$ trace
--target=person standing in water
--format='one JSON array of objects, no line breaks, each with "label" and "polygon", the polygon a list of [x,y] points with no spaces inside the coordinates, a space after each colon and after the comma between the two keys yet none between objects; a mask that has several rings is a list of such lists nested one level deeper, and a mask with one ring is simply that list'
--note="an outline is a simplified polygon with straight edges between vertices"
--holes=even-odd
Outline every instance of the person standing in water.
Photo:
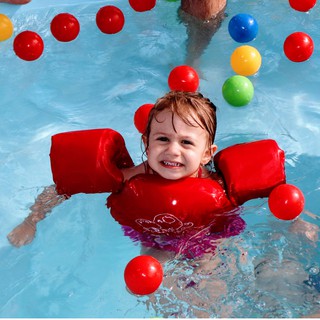
[{"label": "person standing in water", "polygon": [[0,0],[0,3],[6,3],[20,5],[29,3],[32,0]]},{"label": "person standing in water", "polygon": [[225,9],[227,4],[227,0],[181,0],[181,5],[178,12],[179,19],[186,27],[188,37],[186,47],[186,64],[192,66],[197,69],[199,64],[199,59],[209,44],[214,34],[216,33],[225,17]]}]

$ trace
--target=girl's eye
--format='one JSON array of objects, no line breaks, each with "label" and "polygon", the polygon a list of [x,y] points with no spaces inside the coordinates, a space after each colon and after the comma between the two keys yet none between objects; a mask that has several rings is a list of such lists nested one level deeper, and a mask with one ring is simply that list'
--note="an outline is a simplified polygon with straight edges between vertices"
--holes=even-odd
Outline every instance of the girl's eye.
[{"label": "girl's eye", "polygon": [[158,137],[157,140],[163,142],[167,142],[169,139],[167,137],[161,136],[162,137]]},{"label": "girl's eye", "polygon": [[193,143],[191,141],[187,140],[182,140],[182,144],[189,145],[193,145]]}]

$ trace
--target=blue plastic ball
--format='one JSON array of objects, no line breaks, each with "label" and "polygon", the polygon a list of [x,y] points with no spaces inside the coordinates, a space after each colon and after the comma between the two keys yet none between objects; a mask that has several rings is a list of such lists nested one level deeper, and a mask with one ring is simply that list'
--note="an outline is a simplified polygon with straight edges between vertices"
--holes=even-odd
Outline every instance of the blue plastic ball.
[{"label": "blue plastic ball", "polygon": [[240,43],[244,43],[249,42],[256,38],[258,31],[258,24],[254,17],[248,14],[244,14],[242,13],[236,15],[232,17],[230,21],[229,20],[228,29],[229,33],[233,40]]}]

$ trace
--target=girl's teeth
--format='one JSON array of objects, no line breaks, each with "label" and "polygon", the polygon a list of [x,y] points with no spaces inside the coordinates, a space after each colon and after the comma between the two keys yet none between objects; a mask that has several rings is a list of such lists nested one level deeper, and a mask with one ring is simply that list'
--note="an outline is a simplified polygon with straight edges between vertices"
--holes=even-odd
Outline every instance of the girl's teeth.
[{"label": "girl's teeth", "polygon": [[176,167],[180,166],[180,164],[175,162],[163,161],[165,165],[170,166],[178,166]]}]

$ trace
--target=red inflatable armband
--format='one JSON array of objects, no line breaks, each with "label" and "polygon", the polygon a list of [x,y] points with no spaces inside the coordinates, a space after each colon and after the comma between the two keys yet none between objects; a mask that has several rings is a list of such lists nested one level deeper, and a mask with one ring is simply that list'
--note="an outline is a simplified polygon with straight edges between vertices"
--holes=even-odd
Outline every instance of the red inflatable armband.
[{"label": "red inflatable armband", "polygon": [[133,163],[127,151],[123,137],[117,132],[111,129],[95,129],[60,133],[52,136],[52,144],[50,153],[51,167],[54,181],[56,185],[57,193],[70,195],[82,192],[85,193],[94,193],[118,191],[123,181],[123,177],[122,173],[119,169],[133,166]]},{"label": "red inflatable armband", "polygon": [[254,198],[267,197],[275,186],[286,182],[284,163],[285,158],[283,150],[281,150],[275,141],[269,139],[246,143],[238,144],[227,148],[216,154],[214,161],[216,169],[223,175],[227,188],[228,197],[234,205],[241,205],[246,201]]},{"label": "red inflatable armband", "polygon": [[202,229],[209,226],[213,226],[214,231],[222,231],[224,222],[228,216],[228,211],[234,208],[228,199],[224,190],[218,182],[210,179],[194,178],[188,178],[177,180],[167,180],[157,175],[141,174],[134,177],[125,183],[124,187],[120,193],[112,193],[107,200],[107,206],[111,208],[111,215],[122,225],[131,227],[139,232],[146,233],[153,235],[163,235],[176,236]]}]

